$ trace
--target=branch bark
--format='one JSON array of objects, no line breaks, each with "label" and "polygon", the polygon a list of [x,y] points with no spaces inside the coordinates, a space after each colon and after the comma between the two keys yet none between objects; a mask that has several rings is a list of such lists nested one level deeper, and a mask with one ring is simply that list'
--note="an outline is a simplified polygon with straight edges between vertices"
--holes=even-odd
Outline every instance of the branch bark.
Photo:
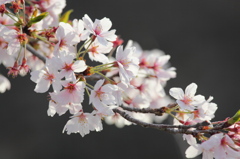
[{"label": "branch bark", "polygon": [[[206,126],[206,122],[200,123],[193,125],[175,125],[161,124],[157,124],[147,123],[131,117],[131,116],[124,111],[121,110],[117,108],[116,108],[112,110],[115,111],[113,112],[120,114],[122,117],[131,122],[146,128],[153,128],[175,134],[190,134],[194,136],[200,133],[202,133],[213,134],[222,132],[223,127],[224,123],[220,124],[215,127],[211,129],[204,130],[202,126]],[[190,129],[190,128],[194,128],[195,129]]]},{"label": "branch bark", "polygon": [[39,52],[34,49],[31,45],[27,44],[26,46],[27,50],[31,52],[31,53],[37,57],[45,63],[46,62],[46,58],[40,54],[39,53]]},{"label": "branch bark", "polygon": [[154,114],[158,116],[162,116],[166,111],[165,111],[167,106],[168,108],[173,107],[174,107],[178,104],[176,103],[172,103],[174,104],[168,104],[165,108],[164,106],[160,108],[156,109],[148,108],[141,108],[143,109],[131,107],[121,106],[121,108],[123,108],[125,110],[133,112],[142,113],[150,113]]}]

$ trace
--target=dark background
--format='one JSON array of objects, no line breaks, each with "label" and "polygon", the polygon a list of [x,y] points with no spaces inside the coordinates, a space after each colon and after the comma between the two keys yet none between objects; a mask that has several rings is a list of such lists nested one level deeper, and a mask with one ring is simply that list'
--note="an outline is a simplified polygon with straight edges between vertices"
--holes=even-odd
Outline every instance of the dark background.
[{"label": "dark background", "polygon": [[[120,1],[106,0],[68,0],[66,10],[73,8],[74,11],[70,18],[82,18],[86,13],[93,19],[107,17],[111,19],[113,23],[113,29],[117,29],[117,34],[127,41],[129,39],[135,40],[146,50],[158,48],[171,55],[171,65],[177,68],[177,78],[168,82],[166,92],[172,87],[176,86],[184,88],[193,81],[199,85],[198,93],[207,96],[213,95],[214,99],[213,102],[217,103],[219,108],[217,111],[215,120],[221,120],[233,115],[239,108],[240,68],[239,58],[240,46],[240,0],[234,0],[124,0]],[[77,134],[68,135],[62,134],[62,130],[69,117],[67,114],[63,116],[48,117],[46,112],[48,107],[47,94],[38,94],[33,91],[35,85],[28,76],[11,79],[12,89],[3,94],[0,94],[0,159],[73,159],[77,158],[88,159],[96,158],[115,159],[131,159],[135,158],[142,159],[148,158],[155,159],[163,158],[165,159],[186,158],[183,155],[186,148],[180,136],[176,137],[173,135],[153,129],[146,129],[139,126],[131,126],[121,129],[104,124],[104,129],[101,133],[92,132],[83,138]],[[1,72],[5,72],[1,66]],[[177,140],[178,144],[174,141]]]}]

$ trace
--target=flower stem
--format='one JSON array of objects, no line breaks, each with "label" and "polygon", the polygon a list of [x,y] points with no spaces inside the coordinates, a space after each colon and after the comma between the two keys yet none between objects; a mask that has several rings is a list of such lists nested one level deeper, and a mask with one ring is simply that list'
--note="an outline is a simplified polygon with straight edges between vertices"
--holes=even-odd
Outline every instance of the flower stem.
[{"label": "flower stem", "polygon": [[86,82],[85,83],[86,85],[91,88],[94,89],[94,87]]},{"label": "flower stem", "polygon": [[86,51],[86,50],[81,52],[81,51],[85,45],[91,41],[92,41],[92,38],[91,38],[85,42],[79,49],[77,55],[77,57],[80,57],[78,56]]},{"label": "flower stem", "polygon": [[101,73],[99,72],[95,72],[105,78],[107,81],[114,82],[114,81],[110,79]]}]

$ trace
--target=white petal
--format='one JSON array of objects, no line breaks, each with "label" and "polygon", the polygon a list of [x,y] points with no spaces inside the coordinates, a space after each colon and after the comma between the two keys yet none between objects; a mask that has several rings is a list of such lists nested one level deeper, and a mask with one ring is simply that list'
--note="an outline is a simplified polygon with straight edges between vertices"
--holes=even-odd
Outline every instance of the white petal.
[{"label": "white petal", "polygon": [[193,135],[188,135],[184,134],[183,137],[184,141],[186,139],[188,144],[191,145],[196,145],[197,144],[196,140],[197,139],[192,136]]},{"label": "white petal", "polygon": [[170,59],[170,55],[163,55],[165,56],[160,56],[157,58],[157,62],[161,67],[165,65],[169,60]]},{"label": "white petal", "polygon": [[203,152],[199,149],[198,148],[200,147],[195,146],[192,146],[188,147],[188,148],[185,153],[187,158],[193,158],[202,153]]},{"label": "white petal", "polygon": [[201,95],[196,95],[198,96],[194,96],[193,99],[192,97],[193,101],[191,104],[195,106],[199,105],[205,102],[205,97]]},{"label": "white petal", "polygon": [[0,93],[4,93],[5,91],[10,89],[11,87],[10,81],[5,77],[4,76],[0,74]]},{"label": "white petal", "polygon": [[115,35],[116,30],[112,30],[110,31],[101,33],[101,36],[110,41],[115,41],[117,37],[117,35]]},{"label": "white petal", "polygon": [[72,67],[75,73],[76,72],[84,72],[82,71],[86,70],[87,67],[84,61],[83,60],[79,60],[75,62],[74,63]]},{"label": "white petal", "polygon": [[101,79],[103,80],[98,80],[94,87],[94,90],[97,91],[103,84],[105,80]]},{"label": "white petal", "polygon": [[99,43],[105,46],[109,45],[108,44],[108,42],[105,38],[98,36],[97,36],[97,41],[98,39]]},{"label": "white petal", "polygon": [[112,24],[111,20],[110,19],[105,17],[106,18],[101,19],[100,22],[100,23],[102,27],[103,31],[107,31],[111,28]]},{"label": "white petal", "polygon": [[180,88],[171,88],[169,92],[170,95],[176,99],[180,100],[184,98],[184,93],[182,89]]},{"label": "white petal", "polygon": [[100,62],[104,64],[109,62],[109,61],[108,57],[103,54],[99,53],[90,53],[89,51],[89,58],[92,60]]},{"label": "white petal", "polygon": [[117,48],[116,53],[116,60],[119,61],[121,60],[123,52],[123,46],[121,45]]},{"label": "white petal", "polygon": [[82,17],[84,24],[85,28],[91,32],[92,33],[94,33],[93,28],[93,22],[87,14],[85,14],[83,18]]},{"label": "white petal", "polygon": [[55,92],[59,92],[62,88],[62,86],[60,82],[61,81],[54,81],[52,84],[53,89]]},{"label": "white petal", "polygon": [[226,153],[223,147],[224,146],[220,146],[216,148],[215,147],[214,156],[215,158],[218,159],[227,159]]},{"label": "white petal", "polygon": [[56,104],[54,102],[50,101],[49,103],[49,107],[47,111],[48,116],[54,117],[53,116],[55,115],[56,111]]},{"label": "white petal", "polygon": [[197,85],[194,83],[192,83],[186,87],[185,92],[186,96],[191,97],[193,97],[195,94],[197,89]]},{"label": "white petal", "polygon": [[213,148],[217,147],[221,144],[221,140],[223,136],[223,134],[221,133],[217,134],[216,134],[212,136],[206,141],[201,144],[201,145],[203,148],[204,149],[209,151],[210,150]]},{"label": "white petal", "polygon": [[30,79],[34,82],[36,83],[40,80],[43,75],[44,75],[45,71],[41,70],[35,70],[37,71],[33,71],[29,74],[31,75]]},{"label": "white petal", "polygon": [[211,151],[204,151],[203,149],[202,159],[213,159],[213,152]]},{"label": "white petal", "polygon": [[48,91],[48,90],[50,86],[50,81],[43,79],[41,79],[37,84],[34,90],[35,92],[39,93],[43,93],[47,91]]}]

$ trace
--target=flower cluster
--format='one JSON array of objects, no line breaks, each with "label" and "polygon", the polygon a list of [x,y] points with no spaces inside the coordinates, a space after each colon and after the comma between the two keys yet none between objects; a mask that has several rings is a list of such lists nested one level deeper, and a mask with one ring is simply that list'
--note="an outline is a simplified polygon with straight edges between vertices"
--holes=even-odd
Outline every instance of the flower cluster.
[{"label": "flower cluster", "polygon": [[[165,92],[164,88],[168,80],[176,77],[176,68],[169,66],[170,55],[166,55],[163,51],[157,49],[148,51],[144,50],[136,43],[130,40],[123,46],[123,40],[116,35],[116,29],[111,29],[112,23],[109,18],[95,19],[94,21],[86,14],[80,19],[69,20],[70,11],[62,14],[63,9],[66,5],[66,0],[0,0],[0,62],[9,70],[8,75],[14,76],[30,74],[30,79],[36,84],[34,91],[38,93],[49,93],[49,106],[47,112],[48,116],[62,115],[68,112],[72,115],[64,127],[63,132],[72,133],[79,133],[82,137],[93,131],[99,131],[103,129],[102,122],[103,118],[109,124],[114,124],[119,128],[133,123],[148,127],[152,127],[167,131],[174,132],[178,128],[190,145],[186,152],[188,158],[194,157],[203,152],[203,159],[220,158],[239,158],[240,154],[239,121],[239,116],[216,123],[211,122],[217,109],[217,105],[211,102],[213,97],[206,98],[201,95],[196,95],[197,86],[194,82],[186,87],[185,92],[180,88],[171,88],[169,94],[176,99],[175,103]],[[10,83],[6,77],[0,74],[0,94],[10,89]],[[170,114],[174,119],[174,125],[157,125],[153,123],[162,121]],[[9,3],[11,11],[5,7],[5,3]],[[90,104],[83,104],[87,97]],[[218,132],[219,128],[225,132]],[[208,125],[200,125],[205,122]]]},{"label": "flower cluster", "polygon": [[[240,143],[239,145],[240,140],[239,136],[239,132],[233,132],[230,131],[235,137],[232,136],[227,134],[219,133],[213,135],[209,138],[199,137],[201,139],[200,143],[197,143],[195,138],[191,135],[184,135],[184,137],[187,141],[190,146],[188,148],[185,153],[187,158],[193,158],[202,153],[203,159],[210,159],[214,158],[219,159],[227,159],[229,158],[238,159],[240,155]],[[239,127],[238,130],[239,131]]]},{"label": "flower cluster", "polygon": [[[75,19],[71,22],[67,21],[61,21],[57,15],[61,13],[65,5],[65,1],[48,1],[51,7],[48,6],[44,0],[38,1],[25,1],[30,5],[24,4],[20,1],[12,1],[12,6],[17,5],[19,9],[13,11],[14,13],[7,10],[3,10],[4,16],[2,18],[5,23],[0,25],[1,29],[1,49],[2,62],[9,70],[9,74],[15,77],[19,74],[24,75],[30,71],[31,80],[36,83],[34,91],[38,93],[44,93],[49,91],[49,108],[47,112],[49,116],[62,115],[68,111],[72,116],[63,129],[69,134],[74,133],[79,133],[83,136],[87,134],[91,131],[98,131],[102,130],[102,119],[105,118],[108,123],[114,123],[120,127],[131,124],[112,110],[124,106],[136,108],[157,108],[170,102],[170,100],[166,95],[163,88],[168,80],[176,77],[175,68],[169,68],[168,63],[170,56],[164,54],[161,50],[143,51],[138,44],[129,41],[125,47],[121,45],[124,41],[115,34],[117,30],[111,29],[112,23],[109,18],[95,19],[94,21],[86,14],[80,19]],[[162,117],[155,117],[150,114],[141,114],[129,112],[133,117],[150,122],[163,120],[166,116]],[[25,49],[27,43],[40,53],[46,59],[45,63]],[[82,104],[87,95],[89,98],[89,105],[93,108],[91,113],[85,112],[85,108]],[[13,14],[24,14],[23,20]],[[4,6],[4,3],[9,3],[9,1],[5,1],[0,5]],[[24,7],[26,13],[22,13]],[[90,61],[86,59],[87,54]],[[9,28],[10,24],[15,24]]]},{"label": "flower cluster", "polygon": [[[220,132],[212,134],[210,137],[203,134],[205,133],[200,133],[192,135],[183,135],[183,138],[187,140],[187,141],[190,146],[186,151],[186,158],[193,158],[202,153],[203,159],[212,159],[213,157],[217,159],[235,158],[238,159],[240,156],[240,144],[239,131],[240,133],[239,121],[229,127],[225,127],[227,128],[223,129],[229,132],[226,134]],[[210,97],[207,101],[204,96],[200,95],[196,95],[197,86],[194,82],[186,87],[185,92],[180,88],[171,88],[169,94],[175,98],[178,105],[175,109],[177,108],[176,115],[175,114],[174,124],[193,125],[198,123],[207,122],[207,126],[203,127],[204,130],[208,130],[214,128],[212,126],[220,123],[211,123],[211,119],[214,118],[214,114],[217,109],[217,105],[211,102],[214,97]],[[195,128],[189,128],[193,130]]]}]

